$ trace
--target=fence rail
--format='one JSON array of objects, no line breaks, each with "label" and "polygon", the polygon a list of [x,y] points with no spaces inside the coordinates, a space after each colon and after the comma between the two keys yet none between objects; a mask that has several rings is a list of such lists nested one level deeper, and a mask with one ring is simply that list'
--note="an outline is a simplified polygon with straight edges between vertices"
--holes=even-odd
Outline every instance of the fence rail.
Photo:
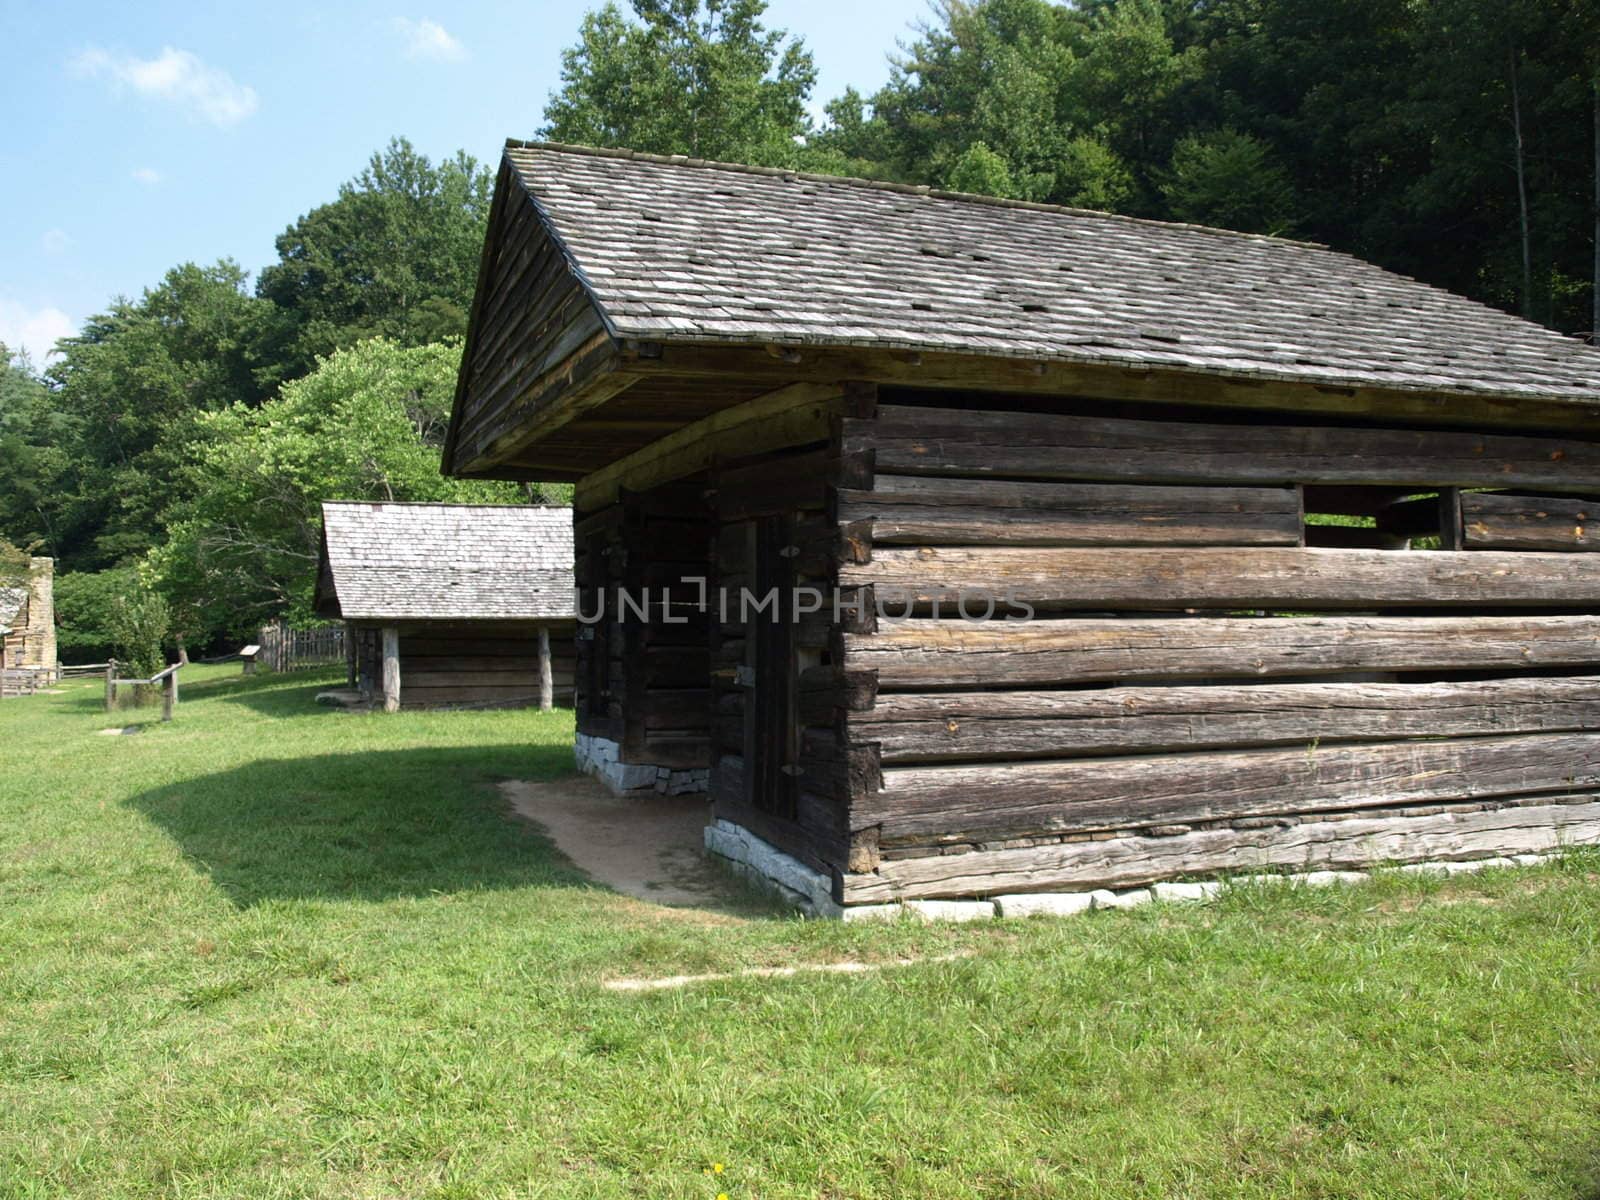
[{"label": "fence rail", "polygon": [[162,722],[168,722],[173,719],[179,698],[179,672],[183,664],[174,664],[149,678],[119,678],[117,674],[118,664],[113,658],[105,667],[105,706],[108,713],[117,708],[117,687],[122,686],[159,686],[162,690]]},{"label": "fence rail", "polygon": [[260,653],[257,660],[274,672],[287,672],[344,664],[346,660],[345,628],[341,625],[299,630],[289,628],[281,622],[276,622],[261,629],[259,637]]},{"label": "fence rail", "polygon": [[0,699],[11,698],[34,694],[43,687],[47,686],[55,681],[55,672],[49,668],[35,667],[0,667]]}]

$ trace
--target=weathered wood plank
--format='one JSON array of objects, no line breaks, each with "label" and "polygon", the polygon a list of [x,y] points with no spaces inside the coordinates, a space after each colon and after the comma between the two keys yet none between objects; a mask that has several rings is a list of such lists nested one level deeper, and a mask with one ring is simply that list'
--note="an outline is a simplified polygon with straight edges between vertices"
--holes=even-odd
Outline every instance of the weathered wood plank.
[{"label": "weathered wood plank", "polygon": [[1184,423],[973,409],[941,409],[885,404],[874,420],[845,421],[845,452],[875,451],[878,472],[1050,479],[1123,480],[1164,483],[1370,484],[1415,486],[1534,487],[1557,491],[1593,491],[1600,486],[1600,443],[1580,439],[1375,428]]},{"label": "weathered wood plank", "polygon": [[1423,671],[1519,669],[1600,664],[1600,618],[1585,616],[1535,617],[1384,617],[1069,619],[979,623],[916,619],[885,624],[878,633],[844,635],[845,668],[875,671],[881,688],[990,687],[1000,682],[1013,686],[1174,677],[1257,677],[1371,670]]},{"label": "weathered wood plank", "polygon": [[1080,691],[884,694],[870,711],[851,716],[848,727],[851,741],[878,743],[885,764],[962,759],[974,760],[1185,750],[1276,744],[1570,731],[1600,728],[1600,675],[1419,684],[1335,683],[1186,687],[1130,687]]},{"label": "weathered wood plank", "polygon": [[1027,836],[1044,833],[1087,832],[1147,826],[1522,795],[1600,787],[1600,733],[1553,734],[1181,754],[1002,764],[885,768],[881,790],[858,799],[852,807],[852,827],[880,825],[883,845],[964,840],[971,836]]},{"label": "weathered wood plank", "polygon": [[1335,821],[1310,822],[1287,828],[1201,830],[1173,837],[1132,837],[882,861],[872,873],[844,874],[841,888],[845,903],[878,903],[903,899],[1136,886],[1175,876],[1282,870],[1363,869],[1387,863],[1459,859],[1498,854],[1553,851],[1563,847],[1600,844],[1600,804],[1592,794],[1579,803],[1517,806],[1485,811],[1444,812],[1426,816],[1379,815]]},{"label": "weathered wood plank", "polygon": [[576,491],[575,505],[586,512],[610,502],[621,489],[642,490],[704,471],[733,454],[746,456],[826,439],[831,419],[844,400],[844,389],[837,385],[794,384],[709,415],[584,477]]},{"label": "weathered wood plank", "polygon": [[1099,549],[921,547],[875,550],[872,563],[841,565],[840,585],[875,585],[881,598],[897,590],[921,603],[993,596],[1037,606],[1138,609],[1200,607],[1237,608],[1283,607],[1530,606],[1590,605],[1600,602],[1600,560],[1564,554],[1263,548]]},{"label": "weathered wood plank", "polygon": [[1460,496],[1463,544],[1470,550],[1549,551],[1600,551],[1600,532],[1590,528],[1594,515],[1600,512],[1600,507],[1593,500],[1484,493],[1465,493]]},{"label": "weathered wood plank", "polygon": [[838,496],[839,523],[871,522],[871,541],[883,544],[999,545],[1300,545],[1299,497],[1293,488],[1176,487],[1105,484],[1057,484],[915,476],[878,475],[871,491],[844,490]]}]

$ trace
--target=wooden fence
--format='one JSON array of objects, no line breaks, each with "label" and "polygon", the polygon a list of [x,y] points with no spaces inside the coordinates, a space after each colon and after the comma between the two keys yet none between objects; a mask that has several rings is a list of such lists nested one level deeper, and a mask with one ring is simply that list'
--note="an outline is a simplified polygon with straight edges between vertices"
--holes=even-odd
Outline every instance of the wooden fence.
[{"label": "wooden fence", "polygon": [[179,698],[179,673],[182,664],[174,664],[149,678],[118,678],[117,673],[118,665],[114,658],[105,667],[105,707],[107,712],[114,712],[118,705],[118,686],[144,686],[159,687],[162,692],[162,722],[168,722],[173,719]]},{"label": "wooden fence", "polygon": [[0,668],[0,700],[33,694],[54,681],[54,672],[46,668],[21,667]]},{"label": "wooden fence", "polygon": [[341,625],[299,630],[292,629],[282,622],[275,622],[260,629],[259,639],[260,651],[257,661],[273,672],[286,672],[346,664],[345,628]]}]

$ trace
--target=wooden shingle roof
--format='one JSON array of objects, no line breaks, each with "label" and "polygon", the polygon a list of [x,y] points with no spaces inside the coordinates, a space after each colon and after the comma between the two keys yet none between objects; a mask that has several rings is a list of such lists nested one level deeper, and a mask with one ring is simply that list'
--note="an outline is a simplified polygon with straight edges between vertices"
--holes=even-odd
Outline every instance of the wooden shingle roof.
[{"label": "wooden shingle roof", "polygon": [[9,628],[12,622],[17,618],[28,599],[29,594],[27,588],[13,587],[0,588],[0,627]]},{"label": "wooden shingle roof", "polygon": [[511,142],[505,160],[558,242],[613,338],[678,343],[854,346],[1080,362],[1353,387],[1600,403],[1600,352],[1535,324],[1322,247],[1295,241],[903,186],[620,152]]},{"label": "wooden shingle roof", "polygon": [[324,502],[322,581],[319,585],[319,611],[358,620],[455,620],[570,619],[575,617],[572,512],[568,507],[405,503]]}]

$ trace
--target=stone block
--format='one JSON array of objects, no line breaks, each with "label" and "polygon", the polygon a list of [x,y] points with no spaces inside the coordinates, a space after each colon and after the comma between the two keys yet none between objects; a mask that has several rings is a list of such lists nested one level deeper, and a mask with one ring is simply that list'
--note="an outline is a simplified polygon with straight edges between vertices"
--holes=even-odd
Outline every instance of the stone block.
[{"label": "stone block", "polygon": [[1199,902],[1214,898],[1221,890],[1221,884],[1214,882],[1164,882],[1152,884],[1150,890],[1155,900],[1165,902]]},{"label": "stone block", "polygon": [[926,921],[966,921],[994,918],[995,906],[991,900],[910,900],[905,905],[906,909],[919,918]]},{"label": "stone block", "polygon": [[1038,915],[1062,916],[1079,914],[1088,911],[1092,905],[1092,892],[1072,893],[1046,893],[1003,895],[995,898],[995,902],[999,915],[1006,918],[1016,918]]}]

